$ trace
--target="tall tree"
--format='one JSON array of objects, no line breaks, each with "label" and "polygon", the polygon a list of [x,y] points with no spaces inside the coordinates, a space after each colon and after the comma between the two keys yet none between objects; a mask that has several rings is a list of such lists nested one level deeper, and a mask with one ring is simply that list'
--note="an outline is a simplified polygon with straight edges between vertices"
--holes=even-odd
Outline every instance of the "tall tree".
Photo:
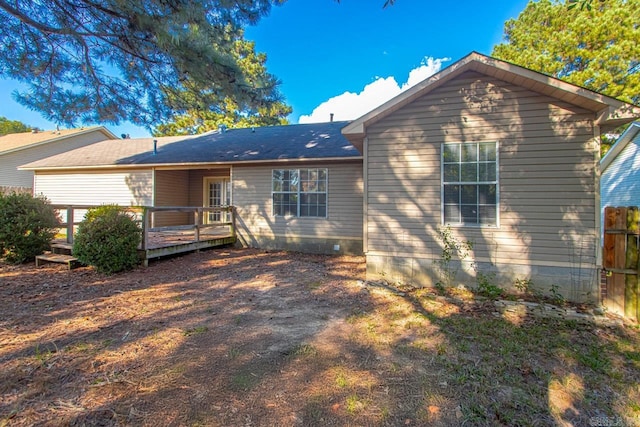
[{"label": "tall tree", "polygon": [[271,6],[284,0],[143,0],[131,1],[109,0],[0,0],[0,76],[16,79],[29,85],[28,92],[13,94],[19,102],[31,109],[41,112],[49,120],[63,124],[130,121],[148,127],[178,112],[184,112],[194,107],[193,102],[197,100],[209,105],[223,97],[229,97],[243,109],[267,107],[278,101],[277,80],[267,72],[258,80],[249,78],[233,53],[236,41],[242,38],[241,29],[269,12]]},{"label": "tall tree", "polygon": [[[218,99],[212,97],[207,100],[211,102],[208,106],[204,100],[192,100],[200,107],[189,109],[186,113],[176,114],[169,120],[153,128],[153,134],[157,136],[197,134],[216,129],[221,125],[231,128],[237,127],[267,126],[287,123],[286,117],[293,109],[279,100],[256,108],[244,106],[238,103],[231,96],[225,96]],[[234,44],[232,54],[250,82],[264,80],[268,75],[266,67],[266,54],[255,52],[255,43],[247,41],[240,37]],[[190,96],[187,94],[180,94],[180,96]]]},{"label": "tall tree", "polygon": [[28,132],[32,130],[32,127],[20,121],[16,120],[10,120],[5,117],[0,116],[0,136],[2,136],[13,133],[17,133]]},{"label": "tall tree", "polygon": [[568,8],[573,2],[563,2],[548,0],[530,1],[518,18],[506,21],[504,42],[495,46],[491,55],[624,101],[640,105],[640,0],[612,0],[591,2],[591,8]]}]

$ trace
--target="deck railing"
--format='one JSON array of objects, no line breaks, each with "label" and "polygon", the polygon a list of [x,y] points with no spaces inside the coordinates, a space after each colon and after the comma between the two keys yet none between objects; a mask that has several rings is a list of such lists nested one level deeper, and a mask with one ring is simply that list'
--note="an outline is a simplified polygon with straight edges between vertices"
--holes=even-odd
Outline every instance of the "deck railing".
[{"label": "deck railing", "polygon": [[[209,207],[164,206],[160,207],[138,206],[121,206],[120,208],[132,214],[134,218],[140,225],[142,232],[140,250],[149,250],[150,242],[150,234],[168,234],[193,231],[193,242],[199,242],[207,230],[223,227],[228,227],[228,236],[235,236],[236,231],[235,222],[235,206]],[[65,231],[67,244],[73,244],[74,231],[84,217],[86,210],[97,207],[96,205],[53,205],[54,209],[59,212],[61,218],[60,229]],[[184,213],[193,220],[187,223],[156,227],[156,213],[173,212]],[[210,221],[211,214],[219,213],[218,218]]]}]

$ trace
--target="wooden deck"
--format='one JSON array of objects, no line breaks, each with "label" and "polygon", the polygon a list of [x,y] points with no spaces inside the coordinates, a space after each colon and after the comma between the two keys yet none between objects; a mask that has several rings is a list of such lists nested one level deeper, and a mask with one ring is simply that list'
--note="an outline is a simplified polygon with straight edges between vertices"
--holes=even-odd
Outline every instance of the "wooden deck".
[{"label": "wooden deck", "polygon": [[157,231],[149,231],[147,247],[145,249],[139,248],[139,254],[145,265],[149,264],[147,260],[176,254],[232,244],[236,242],[236,236],[227,230],[218,228],[213,228],[203,232],[202,230],[197,238],[194,231],[167,230]]},{"label": "wooden deck", "polygon": [[[149,260],[172,255],[236,243],[235,222],[235,210],[233,206],[212,208],[198,207],[123,207],[141,224],[142,237],[138,252],[143,264],[147,265]],[[74,229],[83,218],[77,218],[77,211],[83,212],[95,206],[66,206],[54,205],[54,208],[62,213],[63,221],[61,225],[63,238],[52,242],[58,246],[65,245],[72,248]],[[154,216],[155,212],[179,212],[191,214],[194,222],[188,224],[179,224],[161,227],[154,227]],[[227,216],[231,220],[203,223],[203,219],[210,213],[220,213],[219,217]]]}]

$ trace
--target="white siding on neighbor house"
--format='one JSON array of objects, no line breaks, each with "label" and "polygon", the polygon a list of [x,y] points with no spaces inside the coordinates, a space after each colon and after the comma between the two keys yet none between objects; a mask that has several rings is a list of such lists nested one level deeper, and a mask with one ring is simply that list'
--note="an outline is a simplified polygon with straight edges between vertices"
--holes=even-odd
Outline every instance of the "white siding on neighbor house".
[{"label": "white siding on neighbor house", "polygon": [[35,176],[34,194],[44,194],[52,204],[96,205],[107,204],[117,204],[121,206],[153,206],[153,170],[128,170],[115,172],[101,171],[87,172],[38,172]]},{"label": "white siding on neighbor house", "polygon": [[[305,164],[278,164],[271,166],[234,166],[232,176],[233,205],[237,207],[237,226],[239,235],[249,244],[263,238],[271,239],[277,237],[283,237],[358,240],[362,240],[362,208],[363,204],[362,197],[363,190],[362,169],[361,162],[336,164],[323,163]],[[307,218],[274,216],[272,210],[272,169],[285,169],[308,168],[328,168],[328,185],[327,218]]]},{"label": "white siding on neighbor house", "polygon": [[604,208],[608,206],[619,207],[636,206],[640,206],[640,130],[635,136],[616,157],[602,173],[601,178],[601,197],[602,215],[604,212]]},{"label": "white siding on neighbor house", "polygon": [[467,72],[389,115],[367,129],[368,142],[365,159],[368,169],[367,253],[372,255],[432,259],[440,259],[442,248],[437,229],[441,226],[441,189],[440,148],[442,143],[477,142],[497,142],[499,147],[499,228],[455,227],[453,233],[461,239],[475,242],[473,254],[475,260],[496,263],[580,268],[593,267],[596,259],[595,196],[596,145],[594,141],[593,113],[526,89],[475,72]]},{"label": "white siding on neighbor house", "polygon": [[42,159],[94,143],[108,139],[106,135],[100,131],[96,130],[85,134],[78,135],[28,148],[18,150],[4,154],[0,154],[0,186],[19,186],[33,188],[34,172],[17,170],[17,167]]}]

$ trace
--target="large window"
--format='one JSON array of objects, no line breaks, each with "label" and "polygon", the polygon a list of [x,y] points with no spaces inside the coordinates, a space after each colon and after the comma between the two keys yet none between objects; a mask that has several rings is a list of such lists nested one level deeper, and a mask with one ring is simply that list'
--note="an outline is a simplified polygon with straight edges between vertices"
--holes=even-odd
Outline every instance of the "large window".
[{"label": "large window", "polygon": [[272,171],[272,188],[273,214],[277,216],[322,217],[327,217],[327,169],[312,168],[310,169],[280,169]]},{"label": "large window", "polygon": [[498,167],[497,142],[483,142],[481,143],[454,143],[442,144],[442,182],[443,220],[444,224],[472,226],[498,226]]}]

